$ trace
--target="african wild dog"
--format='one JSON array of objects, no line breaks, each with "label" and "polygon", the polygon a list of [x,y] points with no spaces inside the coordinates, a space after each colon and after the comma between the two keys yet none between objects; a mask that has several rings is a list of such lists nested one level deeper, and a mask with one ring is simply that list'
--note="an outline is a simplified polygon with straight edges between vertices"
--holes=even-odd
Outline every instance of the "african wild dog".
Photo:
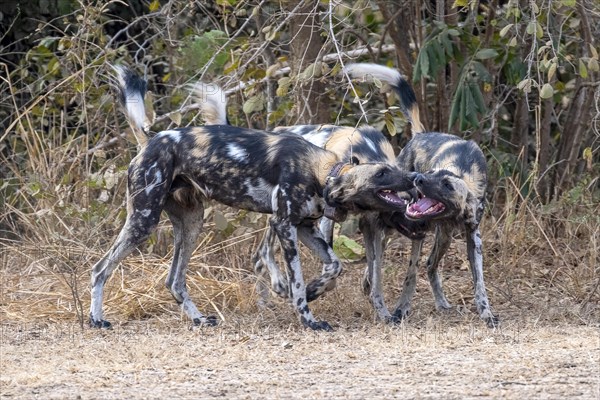
[{"label": "african wild dog", "polygon": [[[327,191],[327,201],[343,210],[362,206],[366,192],[382,201],[368,205],[380,210],[394,210],[401,202],[395,193],[412,187],[412,180],[396,166],[379,163],[352,164],[342,163],[336,155],[311,144],[296,135],[276,135],[261,131],[225,126],[189,127],[163,131],[150,138],[145,128],[144,98],[146,82],[129,69],[116,67],[121,100],[141,150],[128,166],[127,219],[113,246],[92,269],[90,323],[92,327],[109,328],[111,324],[103,319],[102,305],[104,284],[119,263],[147,238],[157,225],[162,211],[166,212],[173,225],[174,233],[174,257],[165,284],[194,325],[216,325],[217,319],[200,313],[188,294],[185,275],[188,263],[202,229],[205,201],[212,199],[229,206],[271,214],[270,224],[279,239],[290,278],[290,291],[293,304],[303,325],[316,330],[332,330],[328,323],[314,318],[307,304],[307,297],[314,298],[331,289],[342,269],[341,263],[315,225],[325,206],[322,192]],[[324,262],[322,275],[305,287],[299,257],[298,238]]]},{"label": "african wild dog", "polygon": [[[491,327],[497,326],[499,320],[492,312],[485,288],[483,273],[482,242],[479,226],[484,211],[487,182],[487,170],[485,157],[477,144],[449,134],[433,132],[425,132],[419,118],[414,91],[404,77],[396,70],[375,64],[356,63],[347,66],[347,73],[356,78],[371,79],[375,78],[389,84],[400,97],[402,110],[412,125],[414,136],[397,157],[398,164],[401,168],[418,173],[414,181],[418,194],[418,200],[410,204],[406,211],[406,215],[410,220],[427,222],[435,232],[434,246],[427,262],[427,271],[437,309],[442,310],[451,308],[443,292],[438,269],[439,262],[450,245],[453,231],[457,228],[463,228],[466,234],[467,252],[473,279],[475,294],[475,304],[480,317]],[[401,320],[408,315],[411,300],[415,292],[417,271],[423,240],[417,239],[412,241],[411,259],[403,290],[395,308],[394,316]]]},{"label": "african wild dog", "polygon": [[[422,223],[407,220],[402,212],[395,213],[392,219],[389,212],[383,214],[368,209],[376,209],[381,199],[366,192],[363,204],[356,203],[353,211],[359,213],[359,227],[363,233],[368,267],[365,272],[365,280],[368,284],[364,289],[380,319],[387,321],[394,319],[383,301],[381,272],[383,232],[386,225],[391,225],[407,237],[414,239],[423,238]],[[396,159],[392,146],[380,131],[369,126],[362,126],[358,128],[328,125],[299,125],[275,128],[274,132],[281,134],[298,134],[311,143],[334,153],[341,159],[347,162],[354,157],[362,163],[380,162],[395,165]],[[257,275],[264,278],[270,277],[271,289],[282,298],[289,298],[289,286],[274,258],[275,234],[272,229],[268,228],[254,257],[254,268]],[[228,124],[226,109],[226,97],[218,85],[197,83],[190,88],[207,125],[221,125]],[[331,245],[335,215],[330,215],[326,213],[320,224],[320,229]],[[261,297],[260,302],[266,302],[270,289],[264,285],[264,279],[259,279],[257,289]],[[403,197],[407,200],[412,199],[411,193],[406,193]],[[400,205],[397,211],[405,211]],[[308,302],[315,299],[309,295]]]}]

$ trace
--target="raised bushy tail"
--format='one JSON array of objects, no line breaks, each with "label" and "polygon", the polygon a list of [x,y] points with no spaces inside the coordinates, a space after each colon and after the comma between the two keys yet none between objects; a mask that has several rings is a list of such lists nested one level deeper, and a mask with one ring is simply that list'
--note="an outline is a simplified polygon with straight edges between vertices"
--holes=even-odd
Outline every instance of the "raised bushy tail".
[{"label": "raised bushy tail", "polygon": [[128,67],[118,65],[113,67],[116,73],[116,86],[119,92],[119,101],[124,109],[129,123],[132,129],[139,147],[142,148],[147,144],[149,137],[148,133],[151,124],[146,115],[145,110],[144,99],[147,88],[147,82]]},{"label": "raised bushy tail", "polygon": [[414,133],[419,133],[425,131],[424,127],[420,120],[418,106],[415,93],[412,87],[404,76],[397,70],[381,65],[369,63],[355,63],[346,65],[345,70],[351,77],[368,81],[378,80],[389,84],[396,92],[400,100],[400,106],[402,111],[411,124]]},{"label": "raised bushy tail", "polygon": [[206,125],[230,125],[226,114],[227,99],[225,94],[219,86],[215,84],[211,84],[200,82],[198,82],[188,87],[195,101],[200,106],[200,110]]}]

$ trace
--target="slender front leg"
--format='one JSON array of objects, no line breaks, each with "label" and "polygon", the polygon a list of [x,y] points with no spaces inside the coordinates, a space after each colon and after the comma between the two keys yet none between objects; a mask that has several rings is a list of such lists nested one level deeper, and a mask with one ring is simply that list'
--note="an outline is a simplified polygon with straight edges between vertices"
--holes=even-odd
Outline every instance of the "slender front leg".
[{"label": "slender front leg", "polygon": [[300,320],[303,325],[314,330],[321,330],[332,331],[331,327],[326,321],[319,322],[314,318],[308,306],[308,302],[306,296],[306,286],[304,282],[299,255],[298,242],[298,234],[296,226],[293,226],[288,220],[273,216],[272,219],[272,225],[280,241],[282,251],[288,270],[289,282],[291,289],[292,301]]},{"label": "slender front leg", "polygon": [[451,305],[446,298],[443,292],[442,285],[438,269],[438,264],[449,247],[451,242],[451,229],[442,228],[438,225],[436,227],[434,243],[432,250],[427,262],[427,272],[431,288],[435,301],[437,310],[440,311],[447,309],[451,309]]},{"label": "slender front leg", "polygon": [[334,226],[335,222],[332,220],[328,218],[324,217],[321,217],[319,225],[319,229],[329,245],[331,248],[333,245],[333,234]]},{"label": "slender front leg", "polygon": [[316,228],[313,224],[308,225],[302,225],[298,226],[298,232],[300,240],[323,261],[322,273],[320,277],[310,282],[307,287],[307,301],[312,302],[326,292],[331,290],[336,287],[337,277],[342,273],[342,266],[341,262],[323,236],[320,230]]},{"label": "slender front leg", "polygon": [[[271,226],[265,233],[260,243],[257,251],[253,257],[255,273],[260,277],[265,279],[268,271],[270,277],[271,289],[280,297],[285,299],[290,297],[290,292],[287,278],[283,275],[279,266],[276,262],[274,255],[276,234],[274,230]],[[320,230],[331,248],[332,245],[333,228],[334,222],[331,220],[323,217],[320,222]],[[257,290],[261,299],[262,305],[268,301],[269,290],[264,284],[264,280],[259,280]],[[309,302],[315,298],[309,298]]]},{"label": "slender front leg", "polygon": [[492,313],[484,282],[483,271],[483,256],[481,235],[479,229],[470,230],[467,228],[466,236],[467,238],[467,252],[473,279],[475,298],[475,304],[480,317],[491,328],[498,326],[499,322],[499,318]]},{"label": "slender front leg", "polygon": [[411,302],[416,290],[416,281],[420,257],[424,240],[420,239],[418,240],[412,240],[411,245],[411,257],[409,263],[409,267],[404,281],[401,295],[397,303],[393,314],[395,321],[399,321],[407,317],[411,308]]},{"label": "slender front leg", "polygon": [[285,299],[290,297],[289,289],[287,279],[282,273],[280,268],[275,259],[274,255],[276,234],[273,227],[271,225],[266,231],[256,252],[253,257],[254,265],[254,270],[258,277],[260,278],[257,283],[257,290],[263,304],[268,301],[269,293],[269,289],[264,283],[268,271],[270,277],[271,289],[280,297]]},{"label": "slender front leg", "polygon": [[368,295],[379,319],[386,322],[392,321],[393,318],[386,306],[383,293],[383,285],[382,262],[384,247],[384,232],[383,227],[379,220],[378,215],[370,213],[362,216],[359,221],[359,226],[364,238],[366,252],[367,266],[363,280],[363,292]]}]

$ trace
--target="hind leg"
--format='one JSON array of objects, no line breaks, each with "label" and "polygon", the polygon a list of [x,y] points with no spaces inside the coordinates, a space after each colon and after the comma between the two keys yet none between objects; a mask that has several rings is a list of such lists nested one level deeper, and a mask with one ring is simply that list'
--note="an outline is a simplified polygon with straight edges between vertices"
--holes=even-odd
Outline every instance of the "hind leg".
[{"label": "hind leg", "polygon": [[186,283],[186,273],[188,264],[197,243],[201,230],[202,232],[204,208],[201,203],[197,203],[194,207],[185,207],[170,199],[165,204],[165,209],[173,225],[174,233],[174,251],[173,260],[166,281],[166,286],[169,290],[186,315],[192,320],[195,325],[206,325],[213,326],[217,324],[217,319],[213,316],[205,317],[197,308],[191,299],[188,293]]},{"label": "hind leg", "polygon": [[111,324],[103,319],[103,315],[102,306],[104,285],[119,263],[131,253],[140,244],[144,242],[155,228],[158,223],[160,215],[160,209],[151,211],[146,209],[144,210],[135,210],[129,215],[125,224],[116,240],[110,250],[92,267],[91,282],[91,299],[89,323],[91,327],[100,328],[110,328]]}]

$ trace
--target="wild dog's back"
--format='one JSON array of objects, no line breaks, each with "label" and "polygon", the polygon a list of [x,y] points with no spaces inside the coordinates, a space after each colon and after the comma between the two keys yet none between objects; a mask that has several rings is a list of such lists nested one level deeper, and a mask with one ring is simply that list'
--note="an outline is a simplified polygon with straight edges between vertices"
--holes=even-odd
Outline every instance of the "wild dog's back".
[{"label": "wild dog's back", "polygon": [[298,125],[300,126],[280,127],[275,128],[274,131],[278,133],[293,133],[301,136],[306,140],[316,145],[334,153],[342,160],[349,163],[354,156],[360,163],[379,162],[389,163],[391,164],[395,163],[395,155],[391,144],[380,131],[370,126],[350,127],[331,125]]},{"label": "wild dog's back", "polygon": [[[272,130],[279,134],[293,134],[301,136],[310,143],[334,153],[343,161],[350,162],[352,157],[356,157],[360,163],[373,162],[382,162],[395,163],[395,156],[392,146],[382,133],[376,129],[369,126],[349,127],[326,124],[318,125],[302,125],[277,127]],[[190,87],[191,93],[195,100],[200,106],[200,110],[207,125],[228,125],[226,112],[227,100],[223,91],[217,85],[198,82]]]}]

